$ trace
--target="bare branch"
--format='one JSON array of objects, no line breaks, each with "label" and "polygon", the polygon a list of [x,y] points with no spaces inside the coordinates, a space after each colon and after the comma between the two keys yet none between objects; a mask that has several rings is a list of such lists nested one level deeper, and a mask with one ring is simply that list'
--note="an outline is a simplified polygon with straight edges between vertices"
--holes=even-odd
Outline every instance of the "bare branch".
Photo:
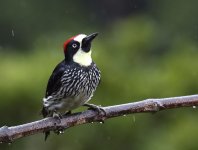
[{"label": "bare branch", "polygon": [[77,125],[94,122],[100,122],[105,120],[109,118],[121,116],[128,114],[147,112],[157,112],[162,110],[183,107],[196,107],[198,104],[198,95],[189,95],[191,96],[172,97],[168,98],[154,99],[147,99],[142,101],[124,104],[105,107],[101,107],[105,110],[106,113],[103,113],[99,114],[95,111],[91,110],[87,110],[83,112],[79,113],[75,113],[64,117],[60,120],[59,120],[55,118],[47,118],[29,123],[21,125],[15,126],[10,127],[4,126],[0,128],[0,142],[3,143],[8,143],[12,142],[17,139],[39,133],[42,133],[46,131],[51,131],[56,130],[62,128],[66,129]]}]

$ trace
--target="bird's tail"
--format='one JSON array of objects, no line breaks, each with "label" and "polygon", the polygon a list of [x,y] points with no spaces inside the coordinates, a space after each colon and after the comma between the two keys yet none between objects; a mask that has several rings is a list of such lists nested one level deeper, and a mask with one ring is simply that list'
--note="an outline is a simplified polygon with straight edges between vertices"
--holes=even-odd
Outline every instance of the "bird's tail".
[{"label": "bird's tail", "polygon": [[45,141],[46,141],[50,134],[50,131],[46,131],[45,134]]},{"label": "bird's tail", "polygon": [[[49,114],[49,112],[46,107],[43,106],[42,111],[41,109],[41,113],[44,118],[48,116]],[[45,134],[45,141],[46,141],[50,134],[50,131],[47,131],[43,134]]]},{"label": "bird's tail", "polygon": [[43,106],[42,111],[41,109],[41,113],[44,118],[48,116],[49,112],[46,107]]}]

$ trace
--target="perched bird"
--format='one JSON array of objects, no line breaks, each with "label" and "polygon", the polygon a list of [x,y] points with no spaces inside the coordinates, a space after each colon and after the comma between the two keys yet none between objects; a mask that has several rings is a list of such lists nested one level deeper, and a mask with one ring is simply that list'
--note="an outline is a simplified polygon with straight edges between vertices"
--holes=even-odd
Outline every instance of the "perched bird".
[{"label": "perched bird", "polygon": [[[64,44],[64,53],[65,57],[55,68],[52,74],[49,79],[47,86],[45,97],[43,100],[43,106],[42,113],[43,117],[60,116],[62,112],[71,112],[71,110],[83,105],[93,108],[99,108],[98,106],[91,104],[86,103],[90,100],[100,81],[100,71],[92,60],[91,53],[91,45],[92,41],[99,33],[94,33],[89,35],[81,34],[74,36],[67,40]],[[45,140],[49,134],[47,130]]]}]

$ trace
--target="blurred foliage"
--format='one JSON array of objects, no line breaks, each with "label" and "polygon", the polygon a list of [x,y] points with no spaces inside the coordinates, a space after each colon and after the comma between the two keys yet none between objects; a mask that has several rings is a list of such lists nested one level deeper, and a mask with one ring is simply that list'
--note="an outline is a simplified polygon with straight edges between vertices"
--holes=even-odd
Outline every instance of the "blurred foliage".
[{"label": "blurred foliage", "polygon": [[[104,106],[130,102],[150,98],[155,98],[188,95],[197,93],[198,89],[198,71],[197,66],[198,50],[197,37],[198,39],[197,1],[193,0],[189,1],[153,1],[137,0],[115,1],[80,1],[75,0],[71,1],[37,1],[30,0],[26,1],[22,0],[16,1],[2,0],[0,7],[0,34],[0,95],[1,99],[0,104],[0,108],[1,126],[6,125],[16,125],[42,118],[39,114],[42,104],[42,99],[44,95],[47,82],[52,70],[58,62],[65,58],[62,49],[62,43],[69,37],[79,33],[88,33],[99,31],[101,35],[94,41],[93,48],[93,58],[102,72],[102,81],[91,102],[96,104],[100,104]],[[163,150],[167,149],[172,150],[178,149],[183,150],[196,150],[198,147],[196,139],[198,130],[197,109],[187,108],[181,108],[181,109],[169,110],[154,114],[136,114],[107,120],[103,125],[96,123],[83,125],[66,130],[64,134],[59,136],[52,134],[48,141],[44,143],[44,135],[40,134],[25,138],[19,140],[10,145],[4,144],[0,145],[0,149],[27,150],[42,149],[42,150],[85,149],[137,149],[141,150],[145,149],[150,150],[156,149]],[[84,109],[81,108],[74,111],[81,111]]]}]

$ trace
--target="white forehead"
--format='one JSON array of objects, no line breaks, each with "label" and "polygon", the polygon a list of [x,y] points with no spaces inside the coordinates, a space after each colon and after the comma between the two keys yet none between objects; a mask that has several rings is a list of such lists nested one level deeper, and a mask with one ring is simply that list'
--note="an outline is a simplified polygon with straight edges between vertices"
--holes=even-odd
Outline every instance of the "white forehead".
[{"label": "white forehead", "polygon": [[81,43],[83,38],[84,38],[88,35],[82,34],[77,35],[74,39],[76,41],[80,42]]}]

